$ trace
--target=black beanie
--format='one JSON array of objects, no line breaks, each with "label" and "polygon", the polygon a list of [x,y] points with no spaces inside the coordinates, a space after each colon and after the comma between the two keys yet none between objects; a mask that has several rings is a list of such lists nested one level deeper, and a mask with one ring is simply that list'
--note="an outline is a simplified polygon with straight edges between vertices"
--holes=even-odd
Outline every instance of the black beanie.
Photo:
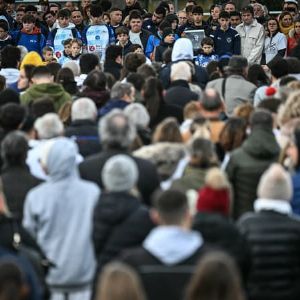
[{"label": "black beanie", "polygon": [[166,27],[163,31],[162,38],[163,36],[163,39],[167,36],[171,34],[175,34],[173,32],[173,29],[170,27]]}]

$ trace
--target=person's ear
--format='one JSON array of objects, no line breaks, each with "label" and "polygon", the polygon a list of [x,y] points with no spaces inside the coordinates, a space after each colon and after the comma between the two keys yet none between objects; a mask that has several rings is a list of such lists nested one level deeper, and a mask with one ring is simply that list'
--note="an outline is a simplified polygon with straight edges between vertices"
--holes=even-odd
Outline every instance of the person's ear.
[{"label": "person's ear", "polygon": [[159,223],[160,225],[160,218],[159,214],[156,209],[152,208],[150,210],[150,217],[153,223],[158,225]]}]

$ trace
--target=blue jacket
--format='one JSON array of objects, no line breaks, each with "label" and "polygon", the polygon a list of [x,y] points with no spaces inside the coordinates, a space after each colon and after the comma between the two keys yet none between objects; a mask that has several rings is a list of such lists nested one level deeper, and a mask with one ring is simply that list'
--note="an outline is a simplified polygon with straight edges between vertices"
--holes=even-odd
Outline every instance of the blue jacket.
[{"label": "blue jacket", "polygon": [[21,31],[17,31],[12,34],[12,37],[15,45],[21,45],[27,48],[28,52],[33,51],[34,51],[42,55],[42,50],[45,46],[46,44],[46,40],[44,36],[40,31],[38,28],[39,33],[37,33],[29,34]]},{"label": "blue jacket", "polygon": [[123,110],[128,104],[129,106],[129,102],[123,101],[125,100],[111,99],[99,110],[98,111],[98,116],[102,117],[114,109],[119,109]]},{"label": "blue jacket", "polygon": [[295,214],[300,215],[300,170],[298,169],[296,173],[292,176],[293,192],[293,197],[291,201],[291,203],[292,209]]},{"label": "blue jacket", "polygon": [[210,34],[210,37],[213,38],[214,42],[214,49],[216,54],[220,56],[225,55],[240,55],[241,53],[241,46],[240,37],[237,31],[229,27],[226,31],[221,30],[219,26],[215,31]]},{"label": "blue jacket", "polygon": [[140,34],[140,38],[143,45],[145,55],[149,58],[153,52],[156,46],[157,46],[160,44],[160,40],[155,36],[150,33],[149,31],[142,29],[141,33]]},{"label": "blue jacket", "polygon": [[212,53],[209,55],[207,55],[203,53],[198,55],[197,55],[195,59],[195,64],[202,67],[207,67],[208,64],[212,61],[218,61],[219,59],[218,55],[214,54],[216,53]]}]

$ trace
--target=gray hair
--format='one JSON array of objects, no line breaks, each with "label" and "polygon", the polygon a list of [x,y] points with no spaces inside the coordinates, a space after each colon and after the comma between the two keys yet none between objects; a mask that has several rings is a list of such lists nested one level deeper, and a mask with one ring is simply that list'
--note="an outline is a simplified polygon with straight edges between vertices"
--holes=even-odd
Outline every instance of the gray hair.
[{"label": "gray hair", "polygon": [[132,87],[133,89],[134,87],[131,83],[125,82],[127,83],[116,82],[113,86],[110,93],[111,99],[121,99],[126,95],[130,95],[132,91]]},{"label": "gray hair", "polygon": [[39,139],[49,139],[62,135],[64,129],[62,121],[61,121],[56,113],[48,113],[43,116],[37,119],[34,124],[34,127],[38,134]]},{"label": "gray hair", "polygon": [[91,120],[95,120],[97,116],[97,109],[95,104],[91,99],[87,98],[80,98],[73,102],[71,110],[71,115],[72,121],[77,120],[81,120],[86,119]]},{"label": "gray hair", "polygon": [[187,62],[181,61],[182,62],[175,63],[171,65],[171,72],[170,76],[172,81],[179,80],[181,80],[190,81],[192,76],[191,68]]},{"label": "gray hair", "polygon": [[124,110],[124,112],[127,116],[134,124],[135,126],[146,127],[148,126],[150,121],[150,117],[148,112],[145,107],[145,106],[139,103],[133,103],[131,104],[126,106]]},{"label": "gray hair", "polygon": [[136,136],[136,128],[131,120],[126,116],[124,112],[118,109],[115,109],[100,119],[99,124],[99,132],[101,141],[103,148],[110,149],[122,149],[127,150],[134,140]]},{"label": "gray hair", "polygon": [[282,166],[278,163],[274,163],[265,171],[261,177],[257,190],[257,193],[260,198],[276,200],[281,200],[290,201],[292,197],[292,185],[291,178],[288,172],[286,172]]}]

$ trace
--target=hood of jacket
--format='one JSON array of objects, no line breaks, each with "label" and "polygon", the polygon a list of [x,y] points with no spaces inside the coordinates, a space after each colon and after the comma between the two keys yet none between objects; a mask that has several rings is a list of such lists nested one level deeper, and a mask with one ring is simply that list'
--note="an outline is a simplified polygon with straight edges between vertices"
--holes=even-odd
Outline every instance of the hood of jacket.
[{"label": "hood of jacket", "polygon": [[0,74],[4,76],[6,78],[6,82],[7,84],[11,84],[17,82],[19,77],[19,70],[14,68],[3,68],[2,70],[1,68]]},{"label": "hood of jacket", "polygon": [[35,99],[41,95],[42,94],[47,94],[51,96],[52,96],[54,101],[59,101],[64,94],[66,93],[62,85],[61,84],[53,83],[43,83],[41,84],[36,84],[29,88],[26,92],[27,93],[33,97]]},{"label": "hood of jacket", "polygon": [[193,58],[193,47],[192,43],[189,39],[185,38],[179,38],[174,44],[172,54],[172,62],[178,61],[181,60],[192,60]]},{"label": "hood of jacket", "polygon": [[154,256],[166,265],[174,265],[179,263],[187,259],[193,255],[203,244],[202,236],[198,232],[186,230],[177,226],[160,226],[153,229],[143,242],[143,247]]},{"label": "hood of jacket", "polygon": [[23,59],[21,64],[20,69],[23,69],[25,65],[30,64],[30,65],[39,66],[45,65],[45,64],[42,60],[41,56],[35,51],[31,51],[25,55]]},{"label": "hood of jacket", "polygon": [[49,177],[53,181],[58,181],[66,178],[72,175],[76,174],[76,157],[78,153],[78,149],[76,144],[70,139],[63,137],[60,137],[47,142],[52,144],[48,145],[45,144],[45,147],[49,147],[47,156],[46,161],[46,165]]},{"label": "hood of jacket", "polygon": [[251,133],[250,135],[243,144],[242,147],[244,150],[252,156],[264,159],[270,159],[275,157],[279,155],[280,151],[280,148],[278,144],[272,131],[262,128],[254,128]]}]

